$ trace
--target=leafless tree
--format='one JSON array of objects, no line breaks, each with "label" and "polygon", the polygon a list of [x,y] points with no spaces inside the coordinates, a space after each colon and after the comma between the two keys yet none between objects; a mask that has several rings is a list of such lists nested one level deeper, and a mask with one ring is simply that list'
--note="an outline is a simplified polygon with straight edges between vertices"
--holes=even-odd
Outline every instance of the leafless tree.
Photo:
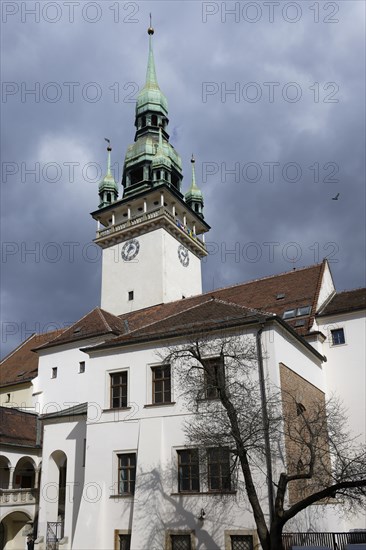
[{"label": "leafless tree", "polygon": [[[366,493],[366,460],[365,449],[360,447],[347,431],[347,421],[340,404],[334,397],[327,402],[318,397],[304,404],[298,401],[296,392],[274,387],[268,380],[264,380],[259,369],[258,341],[248,336],[236,336],[215,338],[202,335],[183,345],[171,347],[163,359],[174,366],[176,389],[192,413],[184,426],[188,444],[201,449],[219,448],[229,450],[233,465],[241,471],[244,486],[256,524],[259,539],[263,550],[279,550],[283,548],[282,531],[287,522],[309,506],[318,502],[341,497],[343,508],[348,501],[353,508],[364,505]],[[264,479],[268,487],[268,499],[264,502],[259,481]],[[275,481],[272,475],[273,464],[277,473]]]}]

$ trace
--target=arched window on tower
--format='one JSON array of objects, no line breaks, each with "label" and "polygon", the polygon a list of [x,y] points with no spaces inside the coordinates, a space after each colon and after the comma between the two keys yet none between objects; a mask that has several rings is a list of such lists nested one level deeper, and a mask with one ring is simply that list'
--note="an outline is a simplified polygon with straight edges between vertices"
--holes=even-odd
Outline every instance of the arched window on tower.
[{"label": "arched window on tower", "polygon": [[151,118],[151,125],[153,126],[157,126],[158,124],[158,120],[157,115],[152,115]]},{"label": "arched window on tower", "polygon": [[111,201],[111,193],[107,193],[107,202],[110,203]]},{"label": "arched window on tower", "polygon": [[131,185],[133,185],[143,180],[143,169],[141,168],[139,168],[131,172]]},{"label": "arched window on tower", "polygon": [[142,117],[141,126],[142,128],[146,126],[146,116],[144,116]]}]

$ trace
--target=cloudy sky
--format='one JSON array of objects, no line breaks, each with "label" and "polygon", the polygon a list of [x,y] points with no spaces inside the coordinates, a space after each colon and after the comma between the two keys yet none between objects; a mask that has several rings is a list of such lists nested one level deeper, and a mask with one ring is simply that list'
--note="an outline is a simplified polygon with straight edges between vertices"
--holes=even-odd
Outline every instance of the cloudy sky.
[{"label": "cloudy sky", "polygon": [[113,165],[120,179],[125,151],[134,136],[134,102],[138,89],[143,85],[147,60],[149,11],[153,13],[155,59],[160,87],[168,98],[171,141],[183,158],[185,191],[190,183],[190,157],[193,151],[197,160],[197,178],[205,196],[205,218],[212,228],[207,238],[210,255],[203,265],[203,281],[205,290],[310,265],[328,257],[338,291],[365,285],[365,114],[364,3],[359,1],[271,2],[108,1],[82,2],[2,2],[2,171],[1,200],[2,246],[2,355],[33,332],[61,327],[74,321],[100,303],[100,253],[92,243],[96,227],[89,215],[98,205],[97,185],[105,165],[105,136],[113,141]]}]

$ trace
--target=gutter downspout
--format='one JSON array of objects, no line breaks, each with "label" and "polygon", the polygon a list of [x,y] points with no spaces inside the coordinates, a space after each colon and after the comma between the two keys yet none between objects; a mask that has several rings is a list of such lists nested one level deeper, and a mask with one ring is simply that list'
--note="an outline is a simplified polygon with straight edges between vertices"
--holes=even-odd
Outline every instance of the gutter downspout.
[{"label": "gutter downspout", "polygon": [[265,451],[266,459],[267,481],[269,508],[270,525],[272,524],[274,513],[273,479],[270,442],[269,431],[269,421],[268,416],[266,394],[263,361],[261,336],[265,325],[262,321],[260,328],[257,332],[256,337],[256,342],[258,361],[259,380],[261,397],[261,403],[263,423],[264,433]]}]

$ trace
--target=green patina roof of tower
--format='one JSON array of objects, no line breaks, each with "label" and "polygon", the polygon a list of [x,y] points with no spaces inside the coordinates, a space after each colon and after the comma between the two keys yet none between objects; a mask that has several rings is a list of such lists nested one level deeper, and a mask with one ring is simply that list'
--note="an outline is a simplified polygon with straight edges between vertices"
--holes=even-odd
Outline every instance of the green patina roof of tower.
[{"label": "green patina roof of tower", "polygon": [[118,187],[116,182],[112,174],[111,169],[111,149],[109,146],[107,150],[108,151],[107,164],[107,172],[105,176],[101,182],[99,184],[99,192],[106,190],[107,191],[114,191],[118,194]]},{"label": "green patina roof of tower", "polygon": [[[125,157],[125,166],[128,167],[139,162],[148,161],[152,161],[156,155],[156,139],[151,135],[147,135],[141,137],[134,143],[128,147]],[[171,162],[179,172],[182,168],[180,156],[172,145],[168,142],[163,142],[163,149],[165,156],[169,158]]]},{"label": "green patina roof of tower", "polygon": [[191,201],[189,200],[194,200],[203,202],[203,195],[201,191],[198,187],[196,183],[195,170],[195,160],[192,154],[191,164],[192,162],[192,180],[191,185],[188,191],[185,195],[185,198],[186,202]]},{"label": "green patina roof of tower", "polygon": [[162,112],[167,115],[168,111],[168,103],[166,97],[161,91],[157,81],[156,71],[152,45],[152,41],[153,29],[150,27],[148,31],[149,35],[149,48],[148,63],[146,75],[146,81],[144,86],[137,96],[136,110],[136,114],[141,114],[146,111],[157,111]]},{"label": "green patina roof of tower", "polygon": [[[155,156],[154,157],[152,161],[152,167],[163,165],[168,166],[166,167],[171,167],[171,160],[166,152],[165,153],[162,136],[162,131],[160,127],[159,129],[159,141]],[[167,144],[168,146],[171,144]]]}]

